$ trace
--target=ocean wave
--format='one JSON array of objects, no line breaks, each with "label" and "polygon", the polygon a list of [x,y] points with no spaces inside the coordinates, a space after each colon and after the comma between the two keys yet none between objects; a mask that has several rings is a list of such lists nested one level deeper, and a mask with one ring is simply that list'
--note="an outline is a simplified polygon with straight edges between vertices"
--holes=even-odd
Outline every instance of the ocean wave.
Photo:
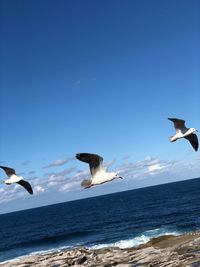
[{"label": "ocean wave", "polygon": [[69,241],[70,239],[74,239],[78,238],[79,239],[89,235],[93,231],[74,231],[74,232],[51,236],[43,236],[37,239],[32,239],[18,243],[10,244],[12,245],[8,246],[0,247],[0,252],[5,251],[12,249],[14,249],[20,246],[22,248],[43,246],[47,245],[46,246],[54,244],[60,244],[58,243]]},{"label": "ocean wave", "polygon": [[[168,235],[172,235],[177,236],[181,234],[180,232],[176,231],[167,230],[166,228],[159,228],[150,230],[144,232],[139,235],[129,239],[120,240],[115,242],[102,244],[98,244],[89,246],[86,247],[89,249],[97,249],[109,247],[118,247],[124,249],[124,248],[128,248],[135,247],[141,244],[144,244],[151,240],[151,239],[156,237]],[[25,256],[32,256],[30,255],[53,253],[64,250],[68,249],[72,249],[74,247],[79,247],[80,244],[78,244],[71,246],[64,245],[62,246],[57,245],[56,247],[47,249],[39,249],[33,250],[35,249],[31,248],[32,251],[27,251],[24,254],[17,257],[14,257],[14,259],[10,259],[5,261],[0,262],[0,264],[11,262],[14,260],[19,259],[19,260]],[[84,246],[84,244],[81,244],[82,245]]]},{"label": "ocean wave", "polygon": [[[118,247],[123,249],[128,248],[135,247],[141,244],[144,244],[151,240],[151,239],[156,237],[168,235],[172,235],[177,236],[181,234],[180,232],[167,230],[166,228],[159,228],[150,230],[144,232],[139,235],[129,239],[125,239],[114,242],[85,246],[89,249],[99,249],[109,247]],[[35,249],[31,247],[25,251],[24,251],[23,255],[9,259],[5,261],[1,261],[0,264],[4,264],[8,262],[12,262],[14,260],[19,259],[19,260],[26,256],[30,256],[38,254],[46,254],[53,253],[68,249],[71,249],[75,247],[84,246],[84,243],[80,244],[81,243],[77,243],[71,246],[67,245],[58,245],[50,248],[45,248],[43,247]]]},{"label": "ocean wave", "polygon": [[71,246],[61,246],[61,247],[49,249],[36,251],[32,252],[27,255],[31,256],[41,254],[47,254],[47,253],[49,254],[62,251],[62,250],[66,250],[72,248]]},{"label": "ocean wave", "polygon": [[172,235],[177,236],[181,234],[180,232],[176,231],[170,231],[166,229],[162,228],[157,228],[159,229],[155,229],[146,231],[140,235],[137,236],[130,239],[121,240],[113,243],[101,244],[99,244],[88,247],[90,249],[98,249],[108,247],[118,247],[123,249],[128,248],[135,247],[139,245],[144,244],[148,242],[153,238],[160,237],[158,236]]}]

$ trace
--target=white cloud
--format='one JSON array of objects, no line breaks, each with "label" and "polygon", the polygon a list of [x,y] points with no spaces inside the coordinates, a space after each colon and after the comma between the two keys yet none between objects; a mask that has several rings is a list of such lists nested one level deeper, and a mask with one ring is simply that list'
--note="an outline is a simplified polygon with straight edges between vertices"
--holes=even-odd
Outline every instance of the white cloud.
[{"label": "white cloud", "polygon": [[105,169],[109,169],[115,162],[115,159],[114,159],[112,160],[111,160],[107,162],[104,163],[104,165]]},{"label": "white cloud", "polygon": [[[164,175],[171,178],[167,180],[171,181],[176,180],[177,177],[184,179],[198,177],[200,170],[199,157],[187,162],[181,161],[168,161],[148,156],[143,159],[135,162],[127,160],[120,165],[113,167],[124,178],[123,182],[125,186],[124,188],[128,190],[127,186],[131,184],[132,181],[142,182],[143,187],[147,184],[153,184],[155,180],[160,181],[160,177]],[[41,177],[36,176],[32,177],[27,177],[27,179],[31,184],[35,195],[43,194],[48,192],[52,194],[62,192],[72,192],[81,189],[81,181],[90,177],[90,173],[89,168],[85,167],[83,171],[81,170],[77,171],[76,167],[69,167],[57,172],[54,171],[46,173]],[[17,199],[31,197],[26,190],[22,187],[18,185],[12,185],[8,186],[3,184],[0,189],[0,203],[3,203],[16,200]],[[112,165],[115,161],[110,161],[105,165]],[[145,179],[149,179],[146,183]],[[57,162],[58,165],[62,162]],[[110,183],[111,188],[113,183]]]},{"label": "white cloud", "polygon": [[42,186],[38,185],[34,187],[34,194],[43,193],[45,190]]},{"label": "white cloud", "polygon": [[77,181],[73,181],[75,182],[70,182],[63,185],[59,188],[59,191],[62,192],[66,192],[73,191],[71,190],[77,188],[78,185],[80,188],[80,183]]},{"label": "white cloud", "polygon": [[69,175],[70,174],[75,171],[75,168],[73,167],[69,168],[67,168],[62,171],[58,172],[54,172],[48,173],[46,175],[48,178],[48,182],[60,182],[66,180]]},{"label": "white cloud", "polygon": [[58,182],[57,181],[53,182],[55,181],[50,181],[48,184],[49,188],[50,187],[58,185]]},{"label": "white cloud", "polygon": [[195,171],[200,171],[200,167],[198,163],[198,160],[190,162],[176,161],[172,161],[162,160],[154,158],[147,156],[142,160],[135,162],[131,162],[123,164],[119,166],[119,172],[121,176],[128,180],[138,180],[149,178],[155,175],[164,174],[169,174],[167,175],[173,174],[173,176],[181,175],[184,174],[188,173],[188,177],[189,179],[190,170]]},{"label": "white cloud", "polygon": [[5,188],[1,188],[0,197],[0,203],[4,203],[7,202],[20,198],[24,198],[27,194],[27,193],[20,185],[14,184],[16,185],[4,185]]},{"label": "white cloud", "polygon": [[160,163],[156,163],[158,164],[154,164],[149,166],[148,167],[149,172],[154,172],[165,168],[165,166],[161,166],[161,164]]},{"label": "white cloud", "polygon": [[54,167],[61,166],[69,162],[71,159],[67,158],[63,159],[59,159],[54,161],[47,165],[43,167],[43,169],[48,168]]}]

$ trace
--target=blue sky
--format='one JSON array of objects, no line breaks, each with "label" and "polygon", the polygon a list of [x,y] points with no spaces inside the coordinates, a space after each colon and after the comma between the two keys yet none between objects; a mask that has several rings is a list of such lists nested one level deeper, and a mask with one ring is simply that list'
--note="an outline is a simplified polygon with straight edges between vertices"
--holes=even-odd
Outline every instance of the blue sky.
[{"label": "blue sky", "polygon": [[[46,0],[42,1],[2,0],[0,4],[1,63],[0,61],[1,95],[0,112],[1,124],[0,147],[0,164],[14,168],[33,184],[35,196],[29,196],[20,187],[1,185],[0,211],[6,212],[64,201],[120,191],[167,182],[192,178],[200,176],[199,156],[184,139],[172,144],[167,138],[175,132],[167,117],[185,118],[188,127],[194,127],[200,130],[200,75],[200,35],[199,31],[200,19],[200,2],[196,0],[173,0],[166,1],[148,0],[122,1],[117,0],[103,1],[82,0],[64,1]],[[81,152],[91,152],[101,154],[112,170],[117,170],[123,174],[125,179],[84,191],[80,186],[81,180],[89,175],[87,165],[74,159],[75,154]],[[6,176],[1,172],[2,179]]]}]

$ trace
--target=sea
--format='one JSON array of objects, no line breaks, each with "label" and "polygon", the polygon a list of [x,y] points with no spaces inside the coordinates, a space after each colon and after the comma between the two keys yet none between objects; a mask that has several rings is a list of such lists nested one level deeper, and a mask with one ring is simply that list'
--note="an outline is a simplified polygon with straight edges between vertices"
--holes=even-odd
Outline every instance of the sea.
[{"label": "sea", "polygon": [[192,231],[200,230],[200,178],[143,188],[122,192],[85,199],[68,202],[37,208],[0,215],[0,262],[4,262],[19,257],[31,254],[58,251],[64,249],[69,249],[74,247],[83,246],[90,249],[114,246],[122,248],[130,248],[149,241],[152,238],[165,235],[178,235]]}]

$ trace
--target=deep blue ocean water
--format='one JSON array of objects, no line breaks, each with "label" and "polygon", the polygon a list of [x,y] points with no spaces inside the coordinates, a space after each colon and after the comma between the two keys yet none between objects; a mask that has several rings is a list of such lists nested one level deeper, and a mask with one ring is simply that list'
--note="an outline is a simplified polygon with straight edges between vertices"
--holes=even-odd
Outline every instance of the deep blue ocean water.
[{"label": "deep blue ocean water", "polygon": [[53,250],[77,246],[85,246],[91,248],[98,248],[106,246],[119,246],[123,248],[135,246],[141,243],[147,242],[150,238],[167,234],[172,234],[176,235],[200,229],[200,179],[194,179],[185,181],[144,188],[92,198],[59,204],[12,213],[0,215],[0,262],[4,261],[35,252],[40,252],[48,250]]}]

